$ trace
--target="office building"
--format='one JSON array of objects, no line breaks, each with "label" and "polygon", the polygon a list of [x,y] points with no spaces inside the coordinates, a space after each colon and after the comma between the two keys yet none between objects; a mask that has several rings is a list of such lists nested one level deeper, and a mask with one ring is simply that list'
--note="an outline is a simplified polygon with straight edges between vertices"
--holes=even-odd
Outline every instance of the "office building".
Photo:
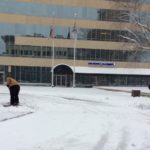
[{"label": "office building", "polygon": [[[120,7],[122,3],[128,3],[130,0],[125,1],[105,0],[54,0],[12,0],[0,2],[0,33],[1,37],[0,46],[1,51],[0,62],[2,80],[8,74],[10,74],[22,83],[43,83],[55,86],[64,86],[68,87],[85,85],[86,86],[92,85],[97,86],[105,85],[116,86],[135,86],[147,85],[150,79],[150,59],[147,58],[150,54],[149,50],[142,51],[134,49],[131,50],[131,45],[123,36],[129,35],[127,28],[134,30],[135,26],[130,21],[130,17],[125,15],[122,19],[123,14],[130,13],[130,10]],[[144,3],[140,8],[139,13],[144,14],[149,14],[150,8],[150,3]],[[136,60],[134,56],[136,53]]]}]

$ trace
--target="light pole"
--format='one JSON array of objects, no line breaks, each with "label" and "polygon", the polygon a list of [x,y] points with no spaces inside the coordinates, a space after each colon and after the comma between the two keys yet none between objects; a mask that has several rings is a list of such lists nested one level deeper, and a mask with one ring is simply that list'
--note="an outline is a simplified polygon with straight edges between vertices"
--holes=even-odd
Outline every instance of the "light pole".
[{"label": "light pole", "polygon": [[76,48],[77,36],[77,32],[76,21],[77,13],[74,13],[74,23],[73,32],[74,44],[74,48],[73,57],[74,55],[73,60],[73,86],[75,89],[76,85],[76,77],[75,73],[76,59]]}]

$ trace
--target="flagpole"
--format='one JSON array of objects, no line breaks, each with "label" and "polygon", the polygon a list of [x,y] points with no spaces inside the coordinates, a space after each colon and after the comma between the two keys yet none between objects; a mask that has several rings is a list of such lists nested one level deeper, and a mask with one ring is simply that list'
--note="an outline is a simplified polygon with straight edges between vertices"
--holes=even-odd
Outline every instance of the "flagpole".
[{"label": "flagpole", "polygon": [[[73,86],[75,89],[76,85],[76,77],[75,73],[76,59],[76,49],[77,35],[76,37],[74,32],[74,52],[73,65]],[[74,28],[76,24],[76,22],[77,12],[76,14],[75,12],[74,17],[75,21],[74,22]],[[76,32],[76,34],[77,34],[77,33]]]},{"label": "flagpole", "polygon": [[54,37],[52,40],[52,63],[51,76],[51,87],[54,87],[54,67],[53,69],[54,65]]},{"label": "flagpole", "polygon": [[52,62],[51,75],[51,87],[54,87],[54,58],[55,60],[54,55],[55,55],[54,48],[54,17],[55,13],[54,12],[52,13],[53,17],[53,27],[52,31],[53,29],[52,33],[53,31],[52,36]]},{"label": "flagpole", "polygon": [[75,73],[76,59],[76,43],[77,39],[75,37],[74,42],[74,54],[73,67],[73,87],[75,88],[76,87],[76,83],[75,79],[76,77]]}]

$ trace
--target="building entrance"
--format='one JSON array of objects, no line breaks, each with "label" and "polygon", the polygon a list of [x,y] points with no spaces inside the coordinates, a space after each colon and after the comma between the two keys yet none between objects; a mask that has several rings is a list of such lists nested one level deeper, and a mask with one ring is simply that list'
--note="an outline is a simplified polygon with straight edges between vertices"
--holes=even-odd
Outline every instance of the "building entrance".
[{"label": "building entrance", "polygon": [[58,65],[60,66],[56,66],[54,69],[54,86],[70,87],[72,86],[73,77],[73,73],[72,69],[68,66],[64,65]]},{"label": "building entrance", "polygon": [[73,76],[67,75],[55,75],[54,78],[54,85],[57,86],[66,87],[70,87],[72,85],[72,81],[71,83],[72,79],[71,81],[72,77]]},{"label": "building entrance", "polygon": [[55,86],[66,86],[66,76],[64,75],[56,75],[54,79]]}]

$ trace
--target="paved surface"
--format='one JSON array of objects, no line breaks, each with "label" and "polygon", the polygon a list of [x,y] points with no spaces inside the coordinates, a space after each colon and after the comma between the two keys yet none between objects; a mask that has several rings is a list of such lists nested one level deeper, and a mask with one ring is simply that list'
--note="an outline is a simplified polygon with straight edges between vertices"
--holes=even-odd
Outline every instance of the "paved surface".
[{"label": "paved surface", "polygon": [[[109,91],[122,92],[131,93],[132,96],[132,90],[128,91],[130,90],[117,89],[113,89],[109,88],[98,87],[98,89],[100,89]],[[140,90],[140,96],[150,97],[150,93],[145,92],[141,92]]]}]

